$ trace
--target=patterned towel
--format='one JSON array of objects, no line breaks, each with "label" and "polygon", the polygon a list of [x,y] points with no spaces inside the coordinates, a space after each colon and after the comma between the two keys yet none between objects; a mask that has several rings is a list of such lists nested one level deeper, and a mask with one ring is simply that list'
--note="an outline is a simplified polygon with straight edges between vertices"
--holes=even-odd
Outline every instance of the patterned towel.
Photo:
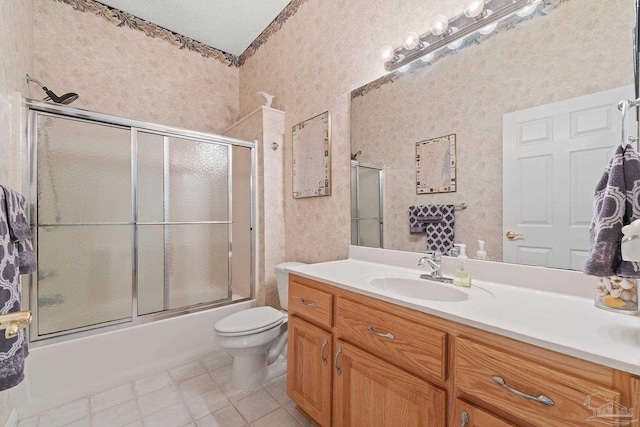
[{"label": "patterned towel", "polygon": [[409,207],[410,234],[414,234],[427,233],[427,250],[435,251],[439,251],[444,254],[448,253],[453,247],[455,236],[455,205],[418,205]]},{"label": "patterned towel", "polygon": [[640,263],[635,262],[623,261],[621,255],[622,227],[640,217],[640,159],[636,151],[630,144],[625,147],[618,147],[596,188],[594,203],[594,214],[590,229],[590,251],[584,269],[585,274],[601,277],[614,276],[633,278],[640,278]]},{"label": "patterned towel", "polygon": [[[35,257],[32,250],[31,233],[26,217],[26,203],[23,196],[6,187],[0,186],[0,315],[21,310],[21,298],[20,275],[35,271]],[[14,387],[24,379],[24,361],[28,354],[28,349],[24,329],[21,329],[17,337],[6,339],[3,332],[0,332],[0,391]]]}]

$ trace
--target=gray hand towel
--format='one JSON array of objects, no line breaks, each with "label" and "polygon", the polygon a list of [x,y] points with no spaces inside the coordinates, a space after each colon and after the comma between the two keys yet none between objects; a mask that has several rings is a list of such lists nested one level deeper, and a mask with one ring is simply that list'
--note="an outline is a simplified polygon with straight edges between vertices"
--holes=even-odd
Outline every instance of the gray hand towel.
[{"label": "gray hand towel", "polygon": [[[20,275],[36,271],[35,258],[32,251],[31,233],[26,218],[26,203],[23,196],[6,187],[0,186],[0,315],[21,310],[21,298]],[[0,332],[0,391],[14,387],[24,379],[24,361],[28,354],[28,349],[24,330],[23,328],[15,338],[6,339],[3,332]]]},{"label": "gray hand towel", "polygon": [[443,216],[438,209],[432,209],[432,205],[418,205],[409,207],[409,216],[410,234],[422,234],[427,232],[426,228],[426,224],[431,223],[438,223],[443,220]]},{"label": "gray hand towel", "polygon": [[594,214],[590,229],[590,251],[584,269],[585,274],[601,277],[614,276],[633,278],[640,278],[640,263],[623,261],[621,255],[622,227],[640,217],[640,159],[636,151],[630,144],[625,147],[618,147],[614,156],[608,165],[602,177],[596,187],[594,203]]},{"label": "gray hand towel", "polygon": [[438,251],[442,253],[448,253],[453,246],[455,235],[455,205],[418,205],[409,207],[410,233],[413,234],[427,233],[427,250]]}]

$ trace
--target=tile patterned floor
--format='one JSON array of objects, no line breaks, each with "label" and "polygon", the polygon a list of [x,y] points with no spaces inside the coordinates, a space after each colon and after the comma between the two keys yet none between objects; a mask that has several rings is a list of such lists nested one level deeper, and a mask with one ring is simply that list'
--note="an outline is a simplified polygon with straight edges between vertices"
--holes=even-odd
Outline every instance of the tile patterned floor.
[{"label": "tile patterned floor", "polygon": [[286,394],[285,361],[281,358],[272,365],[262,386],[247,391],[234,391],[229,386],[232,359],[225,351],[217,351],[199,360],[134,382],[121,385],[97,394],[91,395],[19,422],[19,427],[234,427],[248,426],[257,427],[296,427],[313,425],[307,418],[295,409],[295,405]]}]

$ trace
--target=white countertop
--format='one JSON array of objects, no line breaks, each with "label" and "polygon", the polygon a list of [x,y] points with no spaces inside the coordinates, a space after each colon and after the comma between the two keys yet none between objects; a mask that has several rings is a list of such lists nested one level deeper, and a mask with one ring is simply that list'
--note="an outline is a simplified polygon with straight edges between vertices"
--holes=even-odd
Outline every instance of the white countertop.
[{"label": "white countertop", "polygon": [[[382,277],[417,277],[426,271],[369,261],[375,257],[360,256],[356,259],[351,259],[292,267],[288,269],[292,273],[375,298],[413,309],[555,351],[635,374],[640,375],[640,317],[609,312],[595,307],[594,299],[569,293],[552,292],[523,286],[517,278],[526,276],[530,282],[532,273],[540,272],[541,278],[553,274],[553,270],[511,265],[505,267],[512,273],[521,269],[523,274],[513,275],[508,284],[473,279],[471,288],[462,288],[452,285],[447,285],[468,293],[469,297],[467,301],[451,302],[435,301],[404,297],[377,289],[369,284],[370,279]],[[394,254],[415,263],[417,254],[380,250],[363,250],[375,254]],[[561,278],[573,277],[580,279],[577,272],[558,272]],[[503,268],[499,263],[483,263],[484,267],[493,264],[497,270]]]}]

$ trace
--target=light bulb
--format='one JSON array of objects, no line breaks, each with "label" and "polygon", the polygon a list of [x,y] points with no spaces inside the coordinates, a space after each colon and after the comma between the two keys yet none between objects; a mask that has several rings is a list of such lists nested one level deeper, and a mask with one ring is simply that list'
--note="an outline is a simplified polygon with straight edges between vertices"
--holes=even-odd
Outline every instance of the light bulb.
[{"label": "light bulb", "polygon": [[395,52],[392,46],[384,46],[380,51],[382,58],[385,62],[393,61],[396,57]]},{"label": "light bulb", "polygon": [[397,69],[397,71],[401,72],[402,73],[403,73],[409,70],[410,66],[410,64],[407,64]]},{"label": "light bulb", "polygon": [[413,50],[420,46],[421,42],[420,43],[420,38],[418,34],[414,32],[411,32],[406,35],[404,40],[403,43],[403,47],[408,50]]},{"label": "light bulb", "polygon": [[465,16],[469,18],[475,18],[481,16],[484,10],[485,2],[484,0],[468,0],[465,5],[464,12]]},{"label": "light bulb", "polygon": [[435,19],[431,27],[432,34],[438,36],[445,35],[449,27],[448,18],[444,15],[438,15]]}]

